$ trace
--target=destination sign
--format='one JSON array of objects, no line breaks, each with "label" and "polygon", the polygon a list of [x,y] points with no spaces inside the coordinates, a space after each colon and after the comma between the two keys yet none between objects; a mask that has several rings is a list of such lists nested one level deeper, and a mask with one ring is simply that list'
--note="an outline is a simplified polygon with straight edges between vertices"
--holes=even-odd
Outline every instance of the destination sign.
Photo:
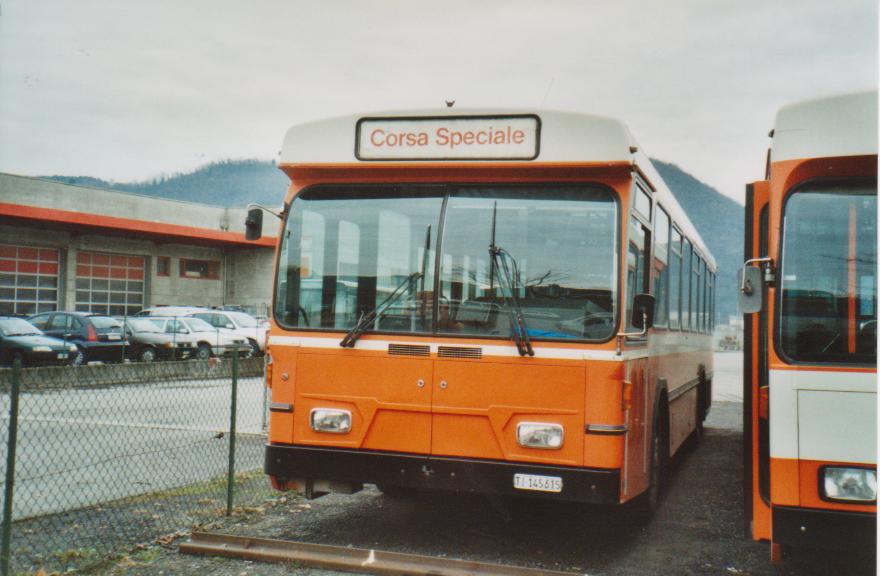
[{"label": "destination sign", "polygon": [[540,119],[533,115],[511,116],[459,116],[412,118],[365,118],[358,121],[356,133],[356,157],[361,160],[532,160],[538,156],[540,140]]}]

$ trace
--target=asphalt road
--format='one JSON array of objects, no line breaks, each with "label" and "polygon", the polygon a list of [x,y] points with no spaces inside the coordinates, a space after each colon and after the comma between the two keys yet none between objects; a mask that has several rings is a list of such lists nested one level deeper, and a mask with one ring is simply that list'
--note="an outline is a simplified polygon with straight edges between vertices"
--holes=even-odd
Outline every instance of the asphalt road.
[{"label": "asphalt road", "polygon": [[713,401],[742,403],[743,397],[742,378],[743,352],[715,352],[714,357]]},{"label": "asphalt road", "polygon": [[[70,510],[127,497],[186,486],[199,482],[225,476],[228,464],[228,432],[230,425],[231,381],[225,379],[130,385],[99,388],[56,390],[21,394],[20,403],[13,516],[16,520],[44,514]],[[263,430],[263,378],[248,378],[239,380],[237,420],[238,435],[236,466],[237,471],[260,469],[262,465],[265,436]],[[5,477],[7,432],[9,417],[9,397],[4,393],[0,399],[0,481]]]}]

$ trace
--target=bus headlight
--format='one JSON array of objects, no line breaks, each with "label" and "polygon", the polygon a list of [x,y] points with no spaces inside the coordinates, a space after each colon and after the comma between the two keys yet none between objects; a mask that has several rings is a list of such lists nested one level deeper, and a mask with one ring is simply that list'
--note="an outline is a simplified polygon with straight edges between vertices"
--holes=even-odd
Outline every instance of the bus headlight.
[{"label": "bus headlight", "polygon": [[310,420],[311,428],[318,432],[341,434],[348,433],[351,429],[351,412],[346,410],[322,408],[316,408],[311,410],[310,415]]},{"label": "bus headlight", "polygon": [[849,467],[825,467],[820,474],[820,485],[822,493],[827,499],[854,502],[871,502],[876,500],[877,488],[876,484],[877,476],[876,469]]},{"label": "bus headlight", "polygon": [[529,448],[550,449],[557,449],[561,448],[564,438],[564,432],[562,425],[548,423],[522,422],[517,425],[517,441],[521,446]]}]

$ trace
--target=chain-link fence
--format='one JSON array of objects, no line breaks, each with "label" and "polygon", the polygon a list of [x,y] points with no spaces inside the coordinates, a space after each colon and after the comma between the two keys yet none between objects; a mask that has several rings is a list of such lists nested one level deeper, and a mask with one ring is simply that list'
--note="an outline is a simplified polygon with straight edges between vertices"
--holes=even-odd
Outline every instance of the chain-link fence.
[{"label": "chain-link fence", "polygon": [[51,571],[85,567],[138,543],[153,541],[220,517],[234,506],[251,506],[271,495],[271,490],[261,470],[267,424],[267,398],[263,376],[263,357],[124,364],[0,369],[0,479],[5,497],[0,553],[12,560],[8,574],[31,573],[39,568]]}]

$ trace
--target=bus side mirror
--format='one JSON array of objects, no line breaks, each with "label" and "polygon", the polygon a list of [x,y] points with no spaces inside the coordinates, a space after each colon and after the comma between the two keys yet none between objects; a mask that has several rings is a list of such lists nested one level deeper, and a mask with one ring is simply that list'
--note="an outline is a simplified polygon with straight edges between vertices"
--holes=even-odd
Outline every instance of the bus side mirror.
[{"label": "bus side mirror", "polygon": [[636,329],[645,330],[653,326],[653,319],[655,304],[655,298],[649,294],[637,294],[634,298],[631,320],[630,322]]},{"label": "bus side mirror", "polygon": [[260,239],[262,235],[262,230],[263,212],[261,208],[257,208],[255,207],[248,210],[245,222],[245,236],[247,241],[252,241]]},{"label": "bus side mirror", "polygon": [[756,266],[745,266],[738,272],[738,283],[740,287],[738,302],[739,308],[743,314],[749,314],[758,312],[762,309],[763,281],[761,268]]}]

